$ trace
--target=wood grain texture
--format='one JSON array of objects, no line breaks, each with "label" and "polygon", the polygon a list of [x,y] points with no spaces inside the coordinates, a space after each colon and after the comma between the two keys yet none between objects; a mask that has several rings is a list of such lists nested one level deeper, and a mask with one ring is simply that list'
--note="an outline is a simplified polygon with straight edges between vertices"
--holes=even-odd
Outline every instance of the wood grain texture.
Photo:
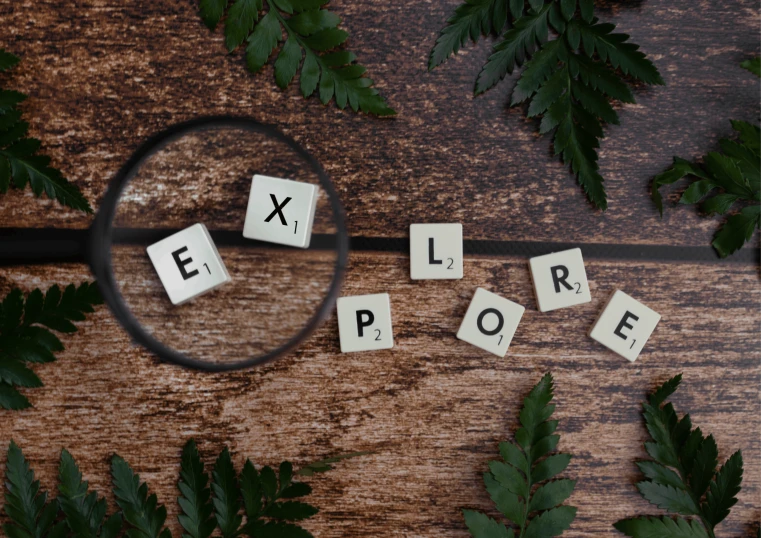
[{"label": "wood grain texture", "polygon": [[[396,347],[389,351],[341,355],[334,316],[294,354],[265,367],[214,376],[161,364],[131,342],[105,307],[81,324],[57,363],[36,367],[46,387],[26,392],[36,407],[20,413],[0,412],[0,448],[14,438],[25,450],[47,489],[53,488],[59,449],[69,447],[93,486],[106,492],[109,455],[116,452],[126,458],[167,505],[170,525],[178,537],[176,491],[180,450],[187,438],[196,437],[207,462],[227,443],[239,464],[248,456],[261,465],[288,459],[299,465],[341,452],[372,450],[375,454],[339,464],[336,470],[310,480],[320,514],[306,525],[317,537],[467,537],[460,508],[491,508],[480,478],[501,439],[511,438],[522,397],[546,370],[555,373],[562,449],[576,455],[567,473],[580,481],[571,501],[580,511],[569,537],[615,536],[611,523],[625,516],[659,513],[638,496],[635,459],[645,457],[639,405],[649,390],[681,370],[686,380],[673,399],[678,411],[691,413],[694,423],[717,437],[721,460],[740,447],[747,463],[743,491],[720,536],[746,536],[761,518],[761,369],[759,272],[755,265],[587,261],[593,303],[542,315],[536,311],[525,257],[468,257],[462,282],[411,282],[406,254],[354,253],[344,294],[391,292]],[[466,239],[520,240],[708,246],[719,221],[700,218],[692,208],[669,209],[660,221],[649,197],[649,181],[676,155],[693,158],[718,147],[718,137],[730,134],[729,118],[758,120],[758,80],[737,66],[759,50],[757,0],[653,0],[598,3],[601,18],[615,23],[653,58],[668,86],[636,89],[637,104],[620,107],[622,125],[609,128],[600,156],[612,208],[605,215],[591,210],[567,169],[551,156],[550,143],[518,109],[506,109],[513,78],[480,98],[471,98],[475,78],[488,53],[488,43],[469,48],[430,74],[426,70],[427,53],[457,1],[392,3],[369,0],[331,2],[351,34],[349,42],[399,115],[387,121],[351,114],[301,98],[296,87],[278,91],[269,65],[257,77],[246,73],[240,53],[225,55],[221,32],[210,34],[198,19],[195,0],[135,1],[0,0],[1,45],[25,58],[2,83],[31,95],[23,107],[45,150],[96,206],[112,176],[146,137],[174,123],[207,114],[246,115],[278,126],[306,146],[331,175],[346,208],[352,235],[404,237],[411,222],[461,220]],[[622,288],[664,316],[637,363],[629,364],[585,336],[605,300],[615,288]],[[476,286],[484,286],[528,307],[506,360],[492,357],[454,338],[455,333]],[[86,227],[90,219],[17,191],[0,197],[0,227]],[[0,271],[0,293],[91,278],[84,265],[16,267]],[[240,214],[243,202],[210,185],[215,202],[199,205],[232,226],[228,203]],[[187,192],[176,198],[181,207],[194,207]],[[235,310],[220,315],[232,323],[241,318]]]},{"label": "wood grain texture", "polygon": [[[646,457],[642,444],[647,435],[639,413],[641,401],[656,385],[682,371],[685,383],[672,399],[679,412],[690,412],[694,423],[717,438],[722,460],[741,447],[745,460],[745,476],[739,502],[721,528],[720,536],[750,536],[752,524],[761,518],[761,417],[758,396],[761,368],[758,328],[761,315],[757,268],[750,266],[587,261],[592,303],[540,315],[533,299],[527,260],[520,258],[467,258],[462,282],[410,281],[408,257],[394,254],[353,254],[344,294],[390,291],[396,348],[380,352],[340,354],[335,315],[293,355],[259,368],[216,376],[156,363],[144,350],[134,347],[104,307],[82,324],[79,334],[66,338],[59,362],[37,367],[46,387],[28,392],[35,409],[1,415],[0,447],[12,438],[23,446],[47,488],[52,488],[59,450],[66,446],[81,462],[87,480],[105,491],[109,454],[117,452],[130,462],[168,507],[172,529],[178,532],[176,494],[180,448],[190,436],[199,439],[202,453],[209,464],[224,444],[230,445],[239,466],[245,456],[262,465],[289,459],[298,465],[337,453],[371,449],[375,454],[340,464],[336,470],[312,480],[314,502],[322,512],[306,526],[319,537],[467,536],[459,510],[464,507],[489,509],[490,503],[480,480],[488,460],[496,458],[498,441],[512,436],[522,398],[546,370],[555,373],[562,449],[576,454],[567,474],[580,481],[571,501],[580,514],[568,537],[615,536],[611,523],[625,516],[659,513],[641,498],[633,485],[640,478],[633,461]],[[621,287],[661,314],[663,319],[637,362],[630,364],[585,336],[608,295]],[[476,286],[484,286],[528,307],[506,359],[498,359],[456,339],[454,335]],[[14,268],[3,272],[0,294],[17,284],[26,289],[88,278],[84,266]]]},{"label": "wood grain texture", "polygon": [[[332,3],[352,35],[349,42],[399,115],[390,121],[358,116],[300,97],[296,84],[283,93],[276,88],[270,65],[255,77],[246,73],[240,52],[226,57],[221,31],[211,34],[201,23],[193,0],[140,1],[86,0],[74,4],[60,0],[0,1],[0,20],[6,30],[0,44],[25,58],[7,84],[31,95],[25,106],[35,135],[42,139],[45,149],[96,205],[111,177],[145,138],[173,123],[206,114],[247,115],[278,126],[308,147],[334,179],[347,209],[352,235],[404,236],[411,221],[463,221],[466,238],[587,242],[709,245],[720,219],[701,219],[692,207],[671,209],[661,221],[648,195],[651,178],[670,164],[672,156],[697,157],[718,147],[717,138],[730,134],[729,118],[757,121],[759,113],[759,80],[740,68],[738,62],[759,52],[757,0],[636,0],[600,3],[599,13],[642,46],[659,68],[668,86],[636,90],[637,104],[620,108],[622,126],[611,126],[601,149],[601,165],[610,199],[610,209],[605,215],[591,209],[566,167],[551,156],[550,139],[537,136],[534,122],[525,120],[521,110],[506,108],[515,76],[484,96],[474,99],[471,90],[490,48],[487,42],[471,47],[430,74],[426,69],[427,54],[457,1],[392,3],[373,0]],[[86,226],[88,219],[45,202],[30,203],[29,194],[14,193],[0,198],[0,226]]]}]

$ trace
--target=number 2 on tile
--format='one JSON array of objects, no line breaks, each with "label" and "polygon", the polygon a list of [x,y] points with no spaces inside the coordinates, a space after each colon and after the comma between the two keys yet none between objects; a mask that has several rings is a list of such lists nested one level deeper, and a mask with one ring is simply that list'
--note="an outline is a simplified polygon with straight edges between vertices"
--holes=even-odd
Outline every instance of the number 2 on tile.
[{"label": "number 2 on tile", "polygon": [[376,329],[375,331],[377,334],[375,341],[380,341],[381,334],[381,330],[380,329]]},{"label": "number 2 on tile", "polygon": [[452,258],[448,258],[449,263],[449,267],[448,265],[447,269],[452,270],[453,268],[454,259]]}]

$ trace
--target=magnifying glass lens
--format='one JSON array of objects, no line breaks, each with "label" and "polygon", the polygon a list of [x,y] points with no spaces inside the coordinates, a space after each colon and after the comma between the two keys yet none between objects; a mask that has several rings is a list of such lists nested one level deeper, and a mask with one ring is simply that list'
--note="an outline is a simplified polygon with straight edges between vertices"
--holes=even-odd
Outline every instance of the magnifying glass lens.
[{"label": "magnifying glass lens", "polygon": [[268,129],[252,129],[237,125],[211,125],[187,130],[163,142],[129,171],[113,215],[110,250],[113,279],[120,298],[139,330],[164,347],[196,364],[224,366],[265,361],[302,340],[324,316],[325,304],[336,294],[341,267],[339,223],[342,227],[333,193],[325,190],[327,179],[317,164],[291,141]]}]

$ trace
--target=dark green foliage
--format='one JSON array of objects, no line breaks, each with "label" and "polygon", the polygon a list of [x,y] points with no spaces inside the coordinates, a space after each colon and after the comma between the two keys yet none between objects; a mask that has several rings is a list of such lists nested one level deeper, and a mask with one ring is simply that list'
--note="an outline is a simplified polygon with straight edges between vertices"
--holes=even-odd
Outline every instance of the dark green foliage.
[{"label": "dark green foliage", "polygon": [[40,491],[40,485],[19,447],[12,440],[7,451],[5,484],[6,488],[4,510],[11,522],[3,524],[3,531],[8,538],[63,538],[67,536],[67,527],[65,522],[55,523],[59,508],[57,500],[48,501],[46,492]]},{"label": "dark green foliage", "polygon": [[224,22],[225,43],[228,51],[232,52],[246,42],[246,65],[253,74],[259,72],[282,42],[281,48],[274,61],[275,82],[282,90],[288,86],[301,68],[300,88],[304,98],[317,93],[322,103],[327,105],[332,99],[341,110],[349,106],[353,110],[381,116],[396,114],[374,87],[371,79],[365,75],[366,69],[357,63],[355,53],[340,48],[348,38],[348,32],[338,28],[340,18],[323,7],[329,0],[236,0],[228,7],[228,0],[200,0],[200,14],[206,25],[213,30],[221,21],[227,10]]},{"label": "dark green foliage", "polygon": [[555,477],[565,470],[571,459],[570,454],[555,453],[559,438],[555,432],[559,422],[550,419],[556,407],[551,403],[553,396],[553,378],[548,372],[525,398],[520,417],[521,427],[515,432],[515,442],[500,442],[500,451],[503,461],[491,461],[484,477],[485,486],[497,508],[514,527],[505,525],[481,513],[470,510],[463,510],[466,524],[473,538],[536,538],[546,538],[559,535],[569,528],[576,515],[576,507],[562,505],[572,493],[577,481]]},{"label": "dark green foliage", "polygon": [[[524,69],[514,89],[511,105],[527,104],[527,116],[541,118],[539,133],[554,133],[554,152],[569,166],[593,204],[603,210],[607,208],[607,199],[597,162],[599,142],[604,136],[603,127],[607,123],[618,124],[618,116],[611,103],[615,101],[633,103],[634,97],[625,78],[660,85],[664,83],[657,69],[625,34],[614,33],[615,25],[599,22],[593,15],[593,0],[532,0],[528,2],[509,0],[469,0],[457,8],[438,38],[429,58],[429,69],[434,69],[469,40],[476,41],[480,35],[501,34],[490,56],[477,78],[474,93],[481,94],[491,88],[517,67],[524,65]],[[557,39],[549,41],[550,30],[557,35]]]},{"label": "dark green foliage", "polygon": [[121,530],[123,524],[122,515],[117,513],[106,518],[107,507],[105,498],[98,498],[97,493],[88,491],[88,483],[82,480],[82,475],[74,459],[69,452],[64,449],[61,454],[58,478],[59,482],[58,490],[59,490],[58,500],[66,522],[73,538],[116,538]]},{"label": "dark green foliage", "polygon": [[741,62],[741,67],[751,72],[757,76],[761,77],[761,57],[757,57],[752,59]]},{"label": "dark green foliage", "polygon": [[[310,475],[332,469],[329,464],[364,454],[359,452],[325,459],[309,465],[295,473],[290,462],[282,462],[277,471],[265,465],[259,472],[247,459],[240,474],[235,471],[229,451],[225,448],[216,460],[211,485],[194,440],[189,440],[183,450],[179,484],[180,496],[178,500],[182,513],[178,518],[183,530],[182,538],[209,538],[218,526],[223,537],[248,536],[254,538],[312,538],[311,534],[294,522],[310,518],[318,512],[317,508],[300,500],[313,491],[307,483],[293,481],[293,475]],[[171,538],[171,533],[165,526],[167,511],[125,460],[117,455],[113,456],[111,466],[114,496],[120,511],[106,518],[106,500],[91,492],[71,454],[62,450],[59,472],[59,497],[49,502],[18,446],[11,440],[6,463],[6,488],[4,509],[11,521],[2,527],[7,538],[116,538],[124,525],[126,538]],[[245,523],[240,511],[246,514]]]},{"label": "dark green foliage", "polygon": [[55,361],[54,352],[62,351],[64,347],[60,340],[51,330],[63,333],[71,333],[77,330],[72,321],[83,321],[86,313],[92,313],[94,305],[101,304],[102,300],[96,284],[84,282],[78,287],[71,283],[62,293],[58,286],[51,286],[44,295],[40,289],[34,289],[25,300],[22,291],[14,288],[0,304],[0,407],[12,410],[23,409],[31,406],[30,402],[18,391],[18,387],[32,388],[42,386],[42,382],[26,364]]},{"label": "dark green foliage", "polygon": [[328,458],[308,464],[296,472],[297,475],[302,476],[313,476],[314,474],[326,472],[332,470],[334,464],[344,460],[371,454],[371,452],[364,451],[362,452],[355,452]]},{"label": "dark green foliage", "polygon": [[714,538],[714,528],[729,515],[731,507],[736,504],[742,481],[743,467],[742,455],[740,451],[735,452],[717,472],[718,450],[713,436],[705,437],[699,428],[693,428],[688,414],[679,419],[672,404],[665,401],[678,387],[682,378],[680,374],[665,383],[653,393],[643,405],[645,422],[652,441],[645,443],[645,447],[652,460],[636,462],[646,479],[636,485],[645,499],[664,510],[682,516],[696,516],[689,519],[682,517],[639,517],[619,521],[613,526],[623,533],[634,538]]},{"label": "dark green foliage", "polygon": [[[266,465],[259,471],[250,460],[246,460],[240,473],[236,472],[229,449],[225,448],[216,459],[209,489],[208,476],[198,454],[195,444],[191,439],[184,448],[180,488],[182,495],[179,500],[183,513],[180,517],[180,522],[186,532],[183,536],[190,538],[208,538],[216,526],[224,538],[231,538],[244,535],[256,538],[311,538],[311,534],[294,522],[310,518],[318,512],[317,508],[307,503],[297,500],[310,494],[312,490],[308,483],[292,481],[295,475],[308,476],[332,469],[332,463],[366,454],[361,452],[333,457],[310,464],[295,473],[290,462],[280,463],[277,471]],[[242,512],[247,517],[244,523]]]},{"label": "dark green foliage", "polygon": [[195,442],[192,438],[183,449],[180,480],[178,486],[182,496],[177,499],[183,513],[177,518],[185,531],[182,538],[208,538],[216,527],[217,522],[213,515],[214,508],[211,499],[211,491],[208,485],[209,479],[199,455]]},{"label": "dark green foliage", "polygon": [[[39,140],[26,136],[29,125],[21,119],[22,115],[18,105],[28,97],[24,94],[16,91],[0,89],[0,193],[6,193],[10,187],[22,189],[30,184],[34,194],[39,197],[44,192],[49,198],[58,200],[63,205],[92,214],[92,209],[78,188],[67,180],[59,170],[51,166],[49,157],[37,153],[41,144]],[[0,72],[6,71],[16,65],[21,59],[0,48]]]},{"label": "dark green foliage", "polygon": [[[218,458],[214,468],[212,487],[214,494],[214,504],[217,521],[224,537],[233,537],[242,533],[253,537],[281,536],[285,538],[292,537],[312,537],[310,533],[292,522],[309,518],[317,513],[318,509],[306,503],[289,500],[305,496],[312,492],[307,484],[292,481],[293,473],[292,465],[288,462],[282,462],[277,473],[271,467],[265,466],[258,472],[250,460],[246,460],[240,475],[237,476],[226,448]],[[243,506],[247,522],[241,528],[242,518],[237,511]]]},{"label": "dark green foliage", "polygon": [[163,505],[159,505],[155,494],[148,495],[148,487],[146,483],[140,481],[139,475],[135,474],[127,462],[118,455],[114,455],[111,464],[111,468],[113,483],[113,491],[117,504],[121,510],[124,518],[129,527],[126,533],[126,538],[171,538],[171,533],[164,525],[167,513],[166,509]]},{"label": "dark green foliage", "polygon": [[[716,213],[723,215],[729,212],[738,203],[743,204],[740,210],[729,217],[717,233],[712,244],[722,258],[734,253],[750,240],[755,230],[761,228],[761,145],[761,131],[758,126],[742,121],[732,121],[732,126],[738,134],[738,140],[720,139],[721,152],[712,152],[702,158],[702,166],[675,156],[673,167],[655,177],[652,192],[652,197],[661,214],[663,213],[663,204],[660,187],[674,183],[685,177],[691,178],[690,186],[680,195],[680,204],[700,204],[701,211],[709,215]],[[742,66],[758,75],[758,58],[754,63],[747,61]]]}]

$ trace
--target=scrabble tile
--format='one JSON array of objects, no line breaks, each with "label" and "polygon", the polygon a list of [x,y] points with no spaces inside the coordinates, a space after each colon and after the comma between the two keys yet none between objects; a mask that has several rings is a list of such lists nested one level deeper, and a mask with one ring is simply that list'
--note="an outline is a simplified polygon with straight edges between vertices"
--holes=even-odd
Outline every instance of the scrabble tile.
[{"label": "scrabble tile", "polygon": [[388,294],[375,294],[371,295],[344,297],[337,299],[337,309],[341,351],[345,353],[349,352],[388,349],[393,348],[393,336],[390,305],[390,299]]},{"label": "scrabble tile", "polygon": [[617,290],[612,295],[591,330],[590,337],[632,362],[636,360],[660,319],[660,315],[622,291]]},{"label": "scrabble tile", "polygon": [[243,232],[245,238],[302,248],[309,248],[319,190],[316,185],[286,179],[282,179],[259,175],[255,175],[252,181]]},{"label": "scrabble tile", "polygon": [[504,357],[525,310],[522,306],[484,289],[478,287],[470,304],[457,334],[457,338],[499,356]]},{"label": "scrabble tile", "polygon": [[587,280],[581,249],[578,248],[536,257],[530,259],[530,269],[539,311],[545,312],[591,302],[591,295]]},{"label": "scrabble tile", "polygon": [[231,281],[230,277],[213,241],[206,227],[200,223],[191,226],[147,247],[147,253],[173,305],[179,305]]},{"label": "scrabble tile", "polygon": [[458,223],[448,223],[446,224],[411,224],[410,229],[410,257],[411,279],[463,279],[463,250],[462,225]]}]

